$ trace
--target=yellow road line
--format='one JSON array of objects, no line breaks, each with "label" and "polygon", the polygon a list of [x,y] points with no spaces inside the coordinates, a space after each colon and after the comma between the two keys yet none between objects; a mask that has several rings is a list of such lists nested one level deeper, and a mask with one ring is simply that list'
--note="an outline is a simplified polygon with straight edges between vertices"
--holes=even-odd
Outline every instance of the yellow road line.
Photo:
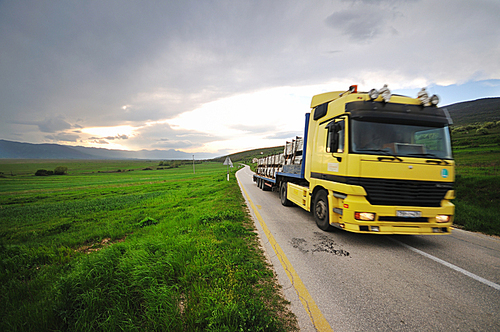
[{"label": "yellow road line", "polygon": [[315,328],[319,331],[333,331],[329,324],[323,315],[300,278],[294,269],[292,265],[279,245],[274,238],[246,191],[242,183],[237,179],[251,207],[275,253],[279,259],[298,296],[310,318]]}]

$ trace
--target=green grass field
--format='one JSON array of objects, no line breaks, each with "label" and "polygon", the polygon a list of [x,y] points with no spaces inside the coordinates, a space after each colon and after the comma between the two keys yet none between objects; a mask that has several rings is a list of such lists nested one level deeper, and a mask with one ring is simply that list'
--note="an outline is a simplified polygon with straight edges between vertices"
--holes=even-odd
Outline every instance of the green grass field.
[{"label": "green grass field", "polygon": [[[257,237],[234,176],[226,182],[226,167],[219,163],[196,164],[196,175],[191,165],[165,170],[142,170],[149,167],[154,169],[158,162],[138,161],[6,161],[0,168],[6,177],[0,178],[0,288],[0,331],[117,331],[288,331],[296,329],[296,322],[280,295],[272,271],[258,248]],[[53,169],[58,166],[68,166],[68,175],[40,177],[33,175],[38,168]],[[119,170],[114,173],[97,173]]]},{"label": "green grass field", "polygon": [[[455,224],[468,230],[481,232],[493,235],[500,235],[500,217],[498,213],[500,202],[500,126],[489,122],[457,127],[452,130],[453,152],[456,163],[456,177],[455,186],[457,198],[453,201],[456,207],[455,218]],[[481,128],[489,127],[486,131],[481,132]]]}]

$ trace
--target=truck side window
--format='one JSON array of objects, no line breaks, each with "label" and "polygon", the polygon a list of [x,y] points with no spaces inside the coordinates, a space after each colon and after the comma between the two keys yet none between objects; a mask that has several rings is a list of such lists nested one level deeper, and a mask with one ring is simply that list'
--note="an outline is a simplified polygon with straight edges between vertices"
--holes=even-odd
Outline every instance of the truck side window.
[{"label": "truck side window", "polygon": [[335,120],[331,122],[326,126],[327,132],[327,138],[326,151],[329,153],[343,153],[344,151],[345,129],[345,125],[344,120],[339,121],[335,122]]}]

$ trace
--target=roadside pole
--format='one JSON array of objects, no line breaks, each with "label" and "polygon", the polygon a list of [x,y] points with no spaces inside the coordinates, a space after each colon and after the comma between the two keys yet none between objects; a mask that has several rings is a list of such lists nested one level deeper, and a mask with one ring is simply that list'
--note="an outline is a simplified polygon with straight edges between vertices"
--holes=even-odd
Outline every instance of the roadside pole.
[{"label": "roadside pole", "polygon": [[229,167],[233,167],[233,164],[231,160],[228,155],[228,158],[227,156],[223,164],[223,165],[227,165],[227,181],[229,181]]}]

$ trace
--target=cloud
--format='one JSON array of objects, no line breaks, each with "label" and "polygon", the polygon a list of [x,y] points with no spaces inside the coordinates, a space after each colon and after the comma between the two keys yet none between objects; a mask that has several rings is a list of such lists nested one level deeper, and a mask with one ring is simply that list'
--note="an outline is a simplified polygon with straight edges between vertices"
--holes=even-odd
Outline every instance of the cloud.
[{"label": "cloud", "polygon": [[288,140],[295,139],[297,136],[302,137],[304,132],[293,131],[291,132],[278,132],[274,134],[266,136],[265,138],[268,139],[278,139],[283,140],[283,145],[285,141],[285,140],[290,141]]},{"label": "cloud", "polygon": [[101,139],[91,139],[93,140],[89,140],[86,142],[100,145],[104,145],[103,144],[105,145],[110,143],[109,142],[105,140]]},{"label": "cloud", "polygon": [[37,125],[41,132],[48,133],[53,133],[67,129],[71,129],[72,127],[69,123],[65,121],[63,117],[54,117],[50,118],[47,118],[42,121],[38,122]]},{"label": "cloud", "polygon": [[69,133],[56,133],[58,134],[50,135],[46,135],[44,136],[47,140],[55,142],[77,142],[81,136]]},{"label": "cloud", "polygon": [[118,135],[116,136],[110,136],[104,137],[104,139],[109,140],[123,140],[128,139],[128,136],[126,135]]},{"label": "cloud", "polygon": [[333,13],[325,19],[325,23],[330,27],[340,30],[341,33],[357,41],[363,41],[370,40],[379,35],[385,27],[387,17],[386,13],[375,8],[368,8],[362,11],[353,8]]},{"label": "cloud", "polygon": [[215,135],[194,130],[178,129],[173,129],[168,123],[154,123],[140,128],[135,131],[133,135],[128,138],[127,143],[127,147],[135,150],[144,149],[181,149],[188,150],[202,147],[206,144],[221,139]]}]

